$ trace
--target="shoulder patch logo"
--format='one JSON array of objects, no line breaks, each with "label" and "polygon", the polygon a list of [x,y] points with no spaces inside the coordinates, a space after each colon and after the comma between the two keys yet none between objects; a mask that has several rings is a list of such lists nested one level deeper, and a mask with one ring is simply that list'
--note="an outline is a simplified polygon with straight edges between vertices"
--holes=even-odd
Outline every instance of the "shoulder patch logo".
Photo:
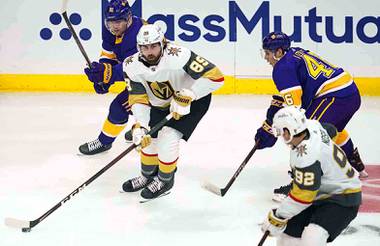
[{"label": "shoulder patch logo", "polygon": [[153,94],[160,99],[165,100],[166,100],[172,97],[174,93],[174,90],[170,84],[170,82],[169,81],[159,82],[151,82],[147,81],[147,83]]},{"label": "shoulder patch logo", "polygon": [[297,157],[302,157],[303,155],[307,155],[307,151],[306,153],[307,150],[306,145],[303,145],[296,147]]},{"label": "shoulder patch logo", "polygon": [[124,63],[126,64],[124,65],[127,65],[133,62],[133,56],[129,56],[129,57],[125,59]]},{"label": "shoulder patch logo", "polygon": [[330,137],[326,133],[325,131],[320,130],[321,136],[321,141],[326,144],[328,145],[330,141]]},{"label": "shoulder patch logo", "polygon": [[169,49],[168,47],[168,55],[177,56],[178,58],[180,51],[181,53],[181,48],[170,47]]}]

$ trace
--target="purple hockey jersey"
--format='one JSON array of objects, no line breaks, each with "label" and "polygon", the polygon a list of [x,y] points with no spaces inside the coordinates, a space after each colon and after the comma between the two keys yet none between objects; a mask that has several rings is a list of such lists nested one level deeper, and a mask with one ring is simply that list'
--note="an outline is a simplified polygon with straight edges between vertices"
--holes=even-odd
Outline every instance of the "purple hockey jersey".
[{"label": "purple hockey jersey", "polygon": [[109,63],[114,66],[112,68],[114,81],[124,81],[123,73],[122,68],[122,63],[124,59],[138,52],[137,45],[136,37],[142,25],[143,25],[147,22],[142,19],[133,15],[132,20],[132,24],[127,29],[122,37],[117,37],[110,32],[107,28],[103,28],[102,33],[102,51],[100,57],[99,62],[104,63]]},{"label": "purple hockey jersey", "polygon": [[345,97],[357,92],[357,88],[353,80],[352,76],[341,68],[333,65],[310,51],[295,47],[289,50],[274,66],[272,75],[275,84],[278,90],[288,105],[301,105],[301,107],[307,109],[314,98],[320,97],[328,94],[338,97]]}]

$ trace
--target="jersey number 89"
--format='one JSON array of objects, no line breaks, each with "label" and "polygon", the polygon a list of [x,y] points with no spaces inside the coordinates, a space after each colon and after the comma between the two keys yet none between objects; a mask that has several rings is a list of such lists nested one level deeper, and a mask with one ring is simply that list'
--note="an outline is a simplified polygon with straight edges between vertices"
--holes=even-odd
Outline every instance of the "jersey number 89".
[{"label": "jersey number 89", "polygon": [[209,63],[207,60],[199,56],[196,56],[195,60],[190,64],[190,69],[195,72],[198,73],[202,72]]}]

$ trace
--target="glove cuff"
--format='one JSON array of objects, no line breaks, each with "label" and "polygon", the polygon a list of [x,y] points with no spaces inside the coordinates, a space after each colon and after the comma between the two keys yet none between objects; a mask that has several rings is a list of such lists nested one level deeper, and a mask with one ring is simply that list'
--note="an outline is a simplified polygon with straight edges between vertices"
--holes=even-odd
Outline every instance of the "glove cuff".
[{"label": "glove cuff", "polygon": [[266,121],[264,121],[262,127],[266,132],[272,135],[273,135],[273,133],[271,125]]},{"label": "glove cuff", "polygon": [[270,211],[268,215],[268,219],[271,224],[277,227],[281,227],[287,224],[288,220],[288,219],[281,218],[276,216],[276,210],[274,209]]},{"label": "glove cuff", "polygon": [[140,125],[142,124],[138,122],[132,125],[132,133],[135,129],[139,128],[145,131],[146,134],[149,130],[150,128],[149,126],[145,126],[147,127]]},{"label": "glove cuff", "polygon": [[196,97],[193,91],[192,91],[188,89],[183,89],[180,91],[178,91],[174,93],[173,97],[176,102],[181,106],[188,106]]},{"label": "glove cuff", "polygon": [[103,63],[104,67],[104,75],[103,80],[105,84],[109,83],[111,79],[112,75],[112,65],[108,63]]},{"label": "glove cuff", "polygon": [[273,95],[272,98],[271,105],[282,108],[283,106],[284,100],[282,96],[278,95]]}]

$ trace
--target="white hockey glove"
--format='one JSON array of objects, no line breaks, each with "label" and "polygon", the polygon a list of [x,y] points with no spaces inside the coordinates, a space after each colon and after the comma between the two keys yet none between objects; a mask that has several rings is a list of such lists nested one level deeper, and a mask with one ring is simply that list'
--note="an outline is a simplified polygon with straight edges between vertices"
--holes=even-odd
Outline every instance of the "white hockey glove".
[{"label": "white hockey glove", "polygon": [[276,210],[274,209],[270,211],[267,218],[263,223],[261,229],[263,232],[268,231],[270,232],[269,236],[274,236],[276,237],[280,235],[285,229],[287,224],[287,219],[280,218],[276,216]]},{"label": "white hockey glove", "polygon": [[136,148],[137,152],[151,144],[151,136],[146,134],[148,131],[148,129],[144,127],[141,126],[140,123],[137,123],[132,126],[132,142],[139,147]]},{"label": "white hockey glove", "polygon": [[170,110],[175,120],[179,120],[181,117],[190,113],[191,102],[196,98],[195,93],[188,89],[183,89],[180,91],[178,91],[174,93],[173,100],[171,101]]}]

